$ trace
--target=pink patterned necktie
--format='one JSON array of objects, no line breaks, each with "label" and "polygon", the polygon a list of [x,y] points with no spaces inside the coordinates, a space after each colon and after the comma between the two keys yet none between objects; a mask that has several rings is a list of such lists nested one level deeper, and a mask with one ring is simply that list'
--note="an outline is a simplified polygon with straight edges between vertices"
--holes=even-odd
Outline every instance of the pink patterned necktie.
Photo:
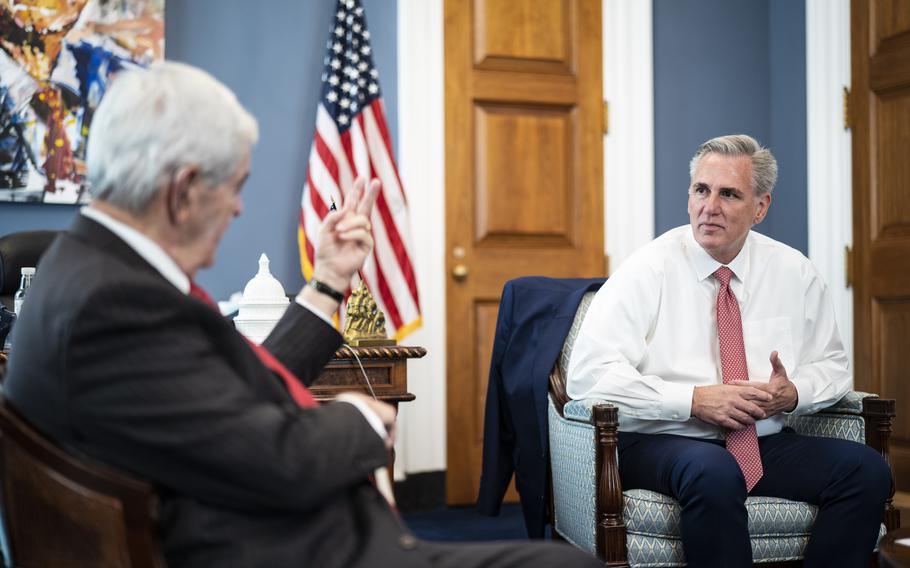
[{"label": "pink patterned necktie", "polygon": [[[712,274],[721,284],[716,300],[717,326],[723,380],[724,384],[738,380],[749,380],[742,328],[741,316],[737,300],[730,286],[733,273],[727,266],[721,266]],[[739,430],[728,430],[726,434],[726,446],[737,462],[745,477],[747,492],[751,490],[762,476],[763,472],[755,425],[754,424]]]}]

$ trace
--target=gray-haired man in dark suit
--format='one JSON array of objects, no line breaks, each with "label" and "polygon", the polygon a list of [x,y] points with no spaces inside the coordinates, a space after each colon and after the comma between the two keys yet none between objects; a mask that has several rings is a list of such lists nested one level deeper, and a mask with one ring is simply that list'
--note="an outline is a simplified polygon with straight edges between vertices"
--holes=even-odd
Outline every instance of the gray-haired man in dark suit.
[{"label": "gray-haired man in dark suit", "polygon": [[372,249],[369,216],[379,185],[359,180],[339,211],[328,214],[319,236],[313,280],[300,293],[263,345],[285,370],[267,364],[231,325],[195,294],[192,279],[200,268],[211,265],[222,233],[242,209],[240,190],[248,174],[258,126],[229,90],[203,71],[178,63],[164,63],[117,78],[95,115],[88,148],[88,169],[95,201],[80,212],[69,232],[57,240],[45,256],[16,330],[16,345],[5,386],[8,401],[50,438],[67,448],[151,480],[159,489],[162,504],[160,530],[170,566],[329,567],[384,566],[595,566],[596,560],[567,546],[544,543],[434,544],[414,539],[367,477],[386,462],[395,422],[394,408],[365,396],[347,395],[331,405],[310,406],[293,393],[314,380],[342,340],[328,319],[338,306],[337,298]]}]

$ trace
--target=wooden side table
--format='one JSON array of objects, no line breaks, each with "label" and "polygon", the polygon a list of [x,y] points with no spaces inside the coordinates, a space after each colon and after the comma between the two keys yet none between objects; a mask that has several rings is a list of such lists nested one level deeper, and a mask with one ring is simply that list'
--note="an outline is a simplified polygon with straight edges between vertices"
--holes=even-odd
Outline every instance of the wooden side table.
[{"label": "wooden side table", "polygon": [[425,357],[426,349],[422,347],[396,345],[376,347],[343,347],[337,350],[333,358],[327,365],[322,374],[310,387],[316,399],[322,401],[332,400],[337,394],[347,391],[370,393],[355,356],[359,357],[360,361],[378,399],[398,407],[398,403],[414,400],[415,396],[407,391],[407,359]]},{"label": "wooden side table", "polygon": [[[399,403],[415,400],[415,395],[407,391],[407,360],[425,356],[427,350],[422,347],[396,345],[376,347],[343,347],[338,350],[323,372],[309,388],[316,399],[322,402],[329,401],[342,392],[349,391],[363,392],[369,396],[370,390],[365,383],[363,373],[367,375],[377,398],[398,408]],[[394,470],[395,452],[393,447],[389,449],[389,484],[394,487]],[[355,355],[361,360],[359,364]]]}]

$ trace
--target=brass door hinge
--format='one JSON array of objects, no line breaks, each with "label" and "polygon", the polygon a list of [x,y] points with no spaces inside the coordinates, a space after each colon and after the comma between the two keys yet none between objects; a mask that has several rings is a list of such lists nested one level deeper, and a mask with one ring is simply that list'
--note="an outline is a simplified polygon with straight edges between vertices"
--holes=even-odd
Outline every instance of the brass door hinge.
[{"label": "brass door hinge", "polygon": [[853,252],[851,247],[845,245],[844,250],[844,259],[845,281],[845,285],[847,288],[851,288],[853,283]]},{"label": "brass door hinge", "polygon": [[844,130],[850,129],[851,125],[851,107],[850,100],[851,92],[848,87],[844,86],[843,89],[843,126]]},{"label": "brass door hinge", "polygon": [[609,134],[609,103],[606,99],[603,102],[603,134],[605,135]]}]

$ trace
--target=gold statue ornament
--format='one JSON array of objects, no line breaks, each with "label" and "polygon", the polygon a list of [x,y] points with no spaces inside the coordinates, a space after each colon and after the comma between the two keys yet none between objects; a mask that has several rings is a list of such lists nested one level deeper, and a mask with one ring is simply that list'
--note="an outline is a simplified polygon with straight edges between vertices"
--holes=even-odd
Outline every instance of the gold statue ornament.
[{"label": "gold statue ornament", "polygon": [[388,339],[385,324],[385,316],[376,303],[362,279],[359,284],[348,299],[343,336],[346,343],[352,346],[372,346],[395,345],[395,339]]}]

